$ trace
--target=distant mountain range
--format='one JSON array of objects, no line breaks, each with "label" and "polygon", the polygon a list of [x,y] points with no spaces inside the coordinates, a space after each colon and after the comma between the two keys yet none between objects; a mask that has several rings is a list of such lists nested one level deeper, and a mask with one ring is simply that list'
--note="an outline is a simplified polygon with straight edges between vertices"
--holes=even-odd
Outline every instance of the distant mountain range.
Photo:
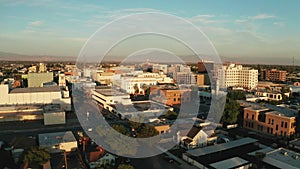
[{"label": "distant mountain range", "polygon": [[[197,63],[201,59],[194,56],[179,56],[180,59],[177,59],[173,56],[169,54],[156,51],[145,51],[147,52],[142,52],[133,56],[129,57],[123,56],[108,56],[103,58],[102,62],[111,62],[132,63],[140,63],[148,61],[152,62],[169,63],[174,63],[182,59],[186,63]],[[26,55],[13,53],[3,52],[0,51],[0,61],[14,61],[18,62],[22,61],[29,62],[77,62],[77,56],[52,56]],[[280,65],[292,65],[291,57],[284,60],[278,57],[273,57],[271,61],[270,58],[257,58],[253,57],[249,61],[249,58],[241,57],[228,57],[220,56],[221,60],[224,62],[230,61],[229,62],[244,64],[268,64],[273,65],[271,64],[278,65],[280,62]],[[91,63],[99,63],[99,58],[95,57],[89,58],[84,59]],[[212,60],[207,56],[203,56],[203,60]],[[299,65],[300,64],[296,62],[295,65]]]},{"label": "distant mountain range", "polygon": [[0,61],[17,61],[15,62],[22,61],[40,62],[75,62],[77,58],[78,57],[64,56],[38,56],[26,55],[13,53],[3,52],[0,51]]}]

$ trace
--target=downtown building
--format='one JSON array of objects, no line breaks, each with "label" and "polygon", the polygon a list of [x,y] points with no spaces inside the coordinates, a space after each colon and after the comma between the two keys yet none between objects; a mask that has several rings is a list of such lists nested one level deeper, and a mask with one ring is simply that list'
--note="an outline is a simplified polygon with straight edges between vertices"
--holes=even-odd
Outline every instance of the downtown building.
[{"label": "downtown building", "polygon": [[217,68],[216,73],[217,71],[217,77],[221,86],[232,87],[242,87],[245,89],[253,89],[257,86],[258,82],[258,70],[248,67],[243,67],[242,65],[230,64],[225,64],[227,65],[223,65],[222,68]]},{"label": "downtown building", "polygon": [[[148,73],[150,72],[145,73],[141,71],[135,71],[134,73],[121,75],[121,77],[119,78],[115,77],[114,82],[115,85],[118,86],[127,93],[130,94],[134,94],[137,92],[142,94],[144,93],[146,88],[153,85],[157,85],[158,83],[163,84],[173,84],[174,82],[175,81],[171,78],[161,73]],[[136,88],[137,89],[139,90],[136,91]]]},{"label": "downtown building", "polygon": [[286,80],[286,76],[287,72],[282,70],[272,69],[271,70],[263,69],[261,72],[261,76],[263,80],[267,81],[271,81],[280,82],[278,81],[285,82]]},{"label": "downtown building", "polygon": [[287,109],[272,105],[267,104],[263,106],[259,104],[255,103],[251,103],[243,101],[240,101],[241,108],[242,106],[243,108],[243,127],[250,130],[261,133],[263,133],[271,135],[282,136],[282,137],[287,136],[291,136],[295,134],[296,130],[296,119],[298,112],[296,111]]}]

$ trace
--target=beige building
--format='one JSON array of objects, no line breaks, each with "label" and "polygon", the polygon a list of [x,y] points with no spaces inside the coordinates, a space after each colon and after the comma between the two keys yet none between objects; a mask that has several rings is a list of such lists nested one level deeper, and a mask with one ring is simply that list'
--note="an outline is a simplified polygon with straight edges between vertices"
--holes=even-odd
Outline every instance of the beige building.
[{"label": "beige building", "polygon": [[63,97],[62,92],[59,86],[42,87],[34,88],[17,88],[10,91],[9,90],[9,86],[7,85],[0,85],[0,105],[25,105],[46,104],[59,104],[63,110],[67,111],[71,110],[71,99],[68,97]]},{"label": "beige building", "polygon": [[158,132],[160,134],[167,133],[170,129],[170,125],[168,124],[164,125],[155,125],[154,127]]},{"label": "beige building", "polygon": [[[296,113],[282,108],[278,108],[274,107],[274,109],[267,107],[263,107],[259,105],[255,104],[249,104],[245,106],[244,111],[244,122],[243,127],[254,131],[273,135],[282,136],[289,136],[295,134],[296,124]],[[242,103],[242,107],[243,105],[245,103]]]},{"label": "beige building", "polygon": [[28,73],[28,87],[42,87],[43,83],[48,82],[52,82],[53,80],[53,72],[46,72],[44,73]]},{"label": "beige building", "polygon": [[[224,65],[223,68],[218,69],[217,71],[219,82],[222,85],[220,86],[233,87],[242,87],[248,89],[252,89],[256,87],[258,83],[258,70],[253,69],[248,67],[243,67],[242,65],[230,64],[228,65]],[[225,72],[225,73],[223,72],[224,70]]]},{"label": "beige building", "polygon": [[45,105],[44,107],[44,111],[43,115],[44,119],[44,125],[50,125],[65,124],[66,122],[66,112],[61,109],[60,105]]}]

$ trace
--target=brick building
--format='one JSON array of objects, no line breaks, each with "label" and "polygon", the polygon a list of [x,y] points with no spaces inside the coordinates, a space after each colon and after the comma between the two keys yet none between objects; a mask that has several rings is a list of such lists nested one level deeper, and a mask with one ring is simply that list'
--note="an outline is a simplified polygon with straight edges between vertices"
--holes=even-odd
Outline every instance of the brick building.
[{"label": "brick building", "polygon": [[[273,135],[282,136],[290,136],[294,134],[295,134],[296,124],[296,114],[298,113],[289,110],[280,108],[272,109],[272,107],[264,107],[257,104],[249,104],[245,106],[244,107],[243,127],[254,131]],[[243,103],[242,106],[243,107]]]},{"label": "brick building", "polygon": [[156,96],[152,97],[152,100],[160,102],[166,105],[173,105],[180,104],[183,102],[190,102],[191,100],[191,90],[189,89],[180,89],[174,86],[152,86],[151,85],[150,90],[151,95],[155,95]]},{"label": "brick building", "polygon": [[270,81],[280,81],[285,82],[286,80],[286,76],[287,72],[282,70],[272,69],[271,70],[263,69],[261,72],[261,76],[263,80]]}]

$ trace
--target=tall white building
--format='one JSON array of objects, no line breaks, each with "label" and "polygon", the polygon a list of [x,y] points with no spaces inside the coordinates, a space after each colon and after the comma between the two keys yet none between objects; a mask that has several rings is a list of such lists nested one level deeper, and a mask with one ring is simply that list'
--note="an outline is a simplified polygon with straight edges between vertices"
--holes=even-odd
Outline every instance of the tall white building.
[{"label": "tall white building", "polygon": [[[221,86],[232,87],[242,87],[246,89],[252,89],[256,87],[258,83],[258,70],[248,67],[243,67],[242,65],[230,64],[228,65],[223,65],[223,67],[216,70],[218,71],[217,76]],[[225,73],[222,73],[222,71],[225,71]]]}]

